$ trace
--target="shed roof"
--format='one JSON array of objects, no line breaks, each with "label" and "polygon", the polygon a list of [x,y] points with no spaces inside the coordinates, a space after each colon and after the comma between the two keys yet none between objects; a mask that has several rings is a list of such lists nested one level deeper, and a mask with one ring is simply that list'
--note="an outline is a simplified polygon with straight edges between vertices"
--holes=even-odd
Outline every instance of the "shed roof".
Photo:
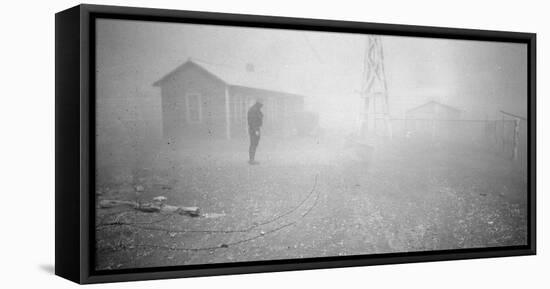
[{"label": "shed roof", "polygon": [[429,106],[436,106],[443,107],[443,108],[457,112],[461,112],[462,110],[458,108],[448,105],[432,100],[408,110],[407,109],[407,113],[411,113],[421,109],[425,108]]},{"label": "shed roof", "polygon": [[[247,71],[243,66],[243,69],[238,69],[234,67],[223,65],[209,63],[189,58],[188,60],[164,76],[153,84],[155,86],[160,86],[173,75],[182,70],[190,66],[199,69],[201,69],[209,74],[214,78],[230,86],[237,86],[260,89],[302,96],[287,85],[281,77],[277,77],[264,72],[252,71]],[[280,89],[284,88],[284,92]]]}]

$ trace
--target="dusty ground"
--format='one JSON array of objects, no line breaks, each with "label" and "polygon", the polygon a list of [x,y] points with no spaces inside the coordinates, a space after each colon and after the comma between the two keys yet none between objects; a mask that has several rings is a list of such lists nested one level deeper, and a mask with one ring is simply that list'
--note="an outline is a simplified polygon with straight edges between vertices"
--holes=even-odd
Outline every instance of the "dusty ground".
[{"label": "dusty ground", "polygon": [[[279,141],[263,137],[258,153],[259,166],[247,165],[247,145],[245,141],[203,143],[184,148],[165,147],[149,167],[134,169],[132,174],[119,174],[113,178],[98,181],[99,199],[116,199],[149,201],[156,196],[166,196],[169,204],[201,207],[202,217],[143,213],[119,208],[97,210],[97,269],[111,269],[313,257],[514,245],[526,244],[526,184],[510,162],[487,152],[440,146],[428,146],[399,141],[377,145],[375,149],[342,141],[303,139]],[[133,187],[137,184],[144,186],[144,192],[136,193]]]}]

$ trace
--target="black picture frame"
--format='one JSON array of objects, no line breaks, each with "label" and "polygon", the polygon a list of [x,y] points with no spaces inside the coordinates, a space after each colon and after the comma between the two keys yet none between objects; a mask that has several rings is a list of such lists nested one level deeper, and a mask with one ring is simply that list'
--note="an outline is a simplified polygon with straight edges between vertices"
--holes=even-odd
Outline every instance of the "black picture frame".
[{"label": "black picture frame", "polygon": [[[78,283],[93,283],[233,274],[374,265],[466,259],[528,255],[536,255],[536,33],[524,33],[447,28],[294,18],[140,8],[91,5],[80,5],[55,14],[55,109],[56,141],[55,250],[55,274]],[[94,220],[95,196],[94,180],[95,108],[93,104],[95,100],[95,70],[95,22],[97,18],[118,19],[256,27],[387,35],[524,43],[528,45],[528,182],[528,244],[524,246],[486,248],[354,256],[329,257],[294,260],[279,260],[235,263],[97,271],[94,268]]]}]

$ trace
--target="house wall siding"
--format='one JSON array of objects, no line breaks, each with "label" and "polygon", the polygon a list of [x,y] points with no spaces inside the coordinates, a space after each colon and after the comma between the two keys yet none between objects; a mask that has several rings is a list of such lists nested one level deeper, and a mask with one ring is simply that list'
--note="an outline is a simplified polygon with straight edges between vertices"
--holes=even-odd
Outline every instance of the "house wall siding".
[{"label": "house wall siding", "polygon": [[303,112],[303,98],[299,96],[264,90],[242,87],[231,87],[230,91],[231,99],[230,107],[231,113],[231,128],[233,137],[240,137],[247,136],[247,113],[249,108],[255,103],[257,99],[261,99],[263,103],[262,111],[264,115],[262,131],[263,135],[282,135],[291,134],[297,127],[298,115]]},{"label": "house wall siding", "polygon": [[[221,80],[201,67],[190,64],[166,76],[159,85],[161,88],[162,104],[163,136],[165,140],[181,141],[213,138],[218,139],[227,137],[227,119],[229,120],[231,138],[248,137],[247,111],[258,99],[262,99],[264,105],[262,109],[264,116],[262,133],[268,135],[276,135],[280,134],[289,135],[296,131],[300,114],[304,109],[304,100],[302,96],[241,86],[228,86]],[[189,94],[199,94],[201,99],[201,114],[202,118],[200,122],[191,121],[188,112],[186,97]],[[229,117],[226,118],[226,89],[229,96]]]},{"label": "house wall siding", "polygon": [[[187,139],[216,138],[225,136],[225,84],[220,81],[213,78],[209,75],[197,69],[185,69],[174,74],[162,84],[161,90],[162,98],[163,130],[164,138],[176,141],[183,141]],[[199,94],[201,107],[201,120],[197,122],[190,121],[188,114],[186,94]]]}]

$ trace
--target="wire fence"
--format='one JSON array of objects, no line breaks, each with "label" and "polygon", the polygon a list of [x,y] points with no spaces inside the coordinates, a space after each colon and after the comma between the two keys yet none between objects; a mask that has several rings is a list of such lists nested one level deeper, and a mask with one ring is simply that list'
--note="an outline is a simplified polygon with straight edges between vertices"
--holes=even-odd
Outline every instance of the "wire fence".
[{"label": "wire fence", "polygon": [[468,120],[422,119],[391,119],[390,121],[393,138],[401,138],[424,145],[428,144],[451,145],[486,150],[512,162],[515,168],[523,174],[524,179],[527,179],[528,154],[528,124],[525,118],[502,112],[502,119],[492,120]]}]

